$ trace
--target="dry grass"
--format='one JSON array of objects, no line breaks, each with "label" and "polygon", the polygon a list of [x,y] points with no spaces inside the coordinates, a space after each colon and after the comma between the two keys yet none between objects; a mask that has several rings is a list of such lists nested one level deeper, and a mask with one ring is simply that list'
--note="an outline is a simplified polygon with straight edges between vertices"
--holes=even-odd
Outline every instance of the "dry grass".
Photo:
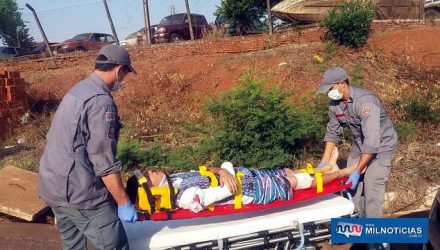
[{"label": "dry grass", "polygon": [[211,25],[211,29],[209,30],[203,30],[203,39],[205,40],[212,41],[217,40],[221,38],[226,37],[227,35],[226,29],[222,27],[218,27],[217,25]]}]

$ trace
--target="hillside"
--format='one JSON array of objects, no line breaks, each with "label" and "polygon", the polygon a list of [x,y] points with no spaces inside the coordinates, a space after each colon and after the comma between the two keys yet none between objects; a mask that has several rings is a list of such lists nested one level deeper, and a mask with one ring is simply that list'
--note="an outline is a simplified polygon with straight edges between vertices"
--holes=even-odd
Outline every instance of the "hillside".
[{"label": "hillside", "polygon": [[[294,90],[294,99],[304,93],[311,95],[318,85],[323,69],[333,65],[341,65],[349,71],[358,84],[376,93],[384,103],[393,120],[396,124],[402,121],[404,115],[396,103],[408,97],[430,98],[431,109],[440,114],[440,99],[431,96],[440,94],[440,45],[440,23],[403,22],[399,23],[379,22],[373,24],[373,31],[366,47],[356,50],[324,42],[324,31],[318,28],[280,32],[271,37],[264,35],[241,37],[211,38],[200,41],[175,44],[155,45],[150,48],[130,48],[134,65],[140,74],[127,77],[125,87],[114,95],[124,125],[123,137],[138,138],[150,143],[158,139],[170,147],[194,142],[196,138],[189,137],[180,127],[185,123],[202,123],[206,118],[201,109],[208,96],[216,96],[232,88],[245,71],[251,70],[270,85],[278,84],[287,90]],[[44,136],[50,124],[51,112],[67,90],[92,71],[96,52],[86,52],[53,59],[24,60],[1,62],[0,68],[20,71],[27,84],[27,92],[31,98],[33,112],[29,123],[12,128],[15,132],[1,143],[8,146],[21,138],[26,139],[26,147],[14,154],[0,156],[0,166],[9,164],[36,171],[38,163],[44,144]],[[386,213],[418,208],[429,185],[440,185],[440,171],[438,165],[440,157],[440,131],[438,125],[422,122],[420,126],[410,127],[409,135],[401,140],[393,164],[388,187],[389,192],[400,190],[398,196],[387,208]],[[298,165],[306,161],[318,162],[318,158],[305,154]],[[349,145],[344,143],[341,156],[346,157]],[[323,63],[316,62],[315,55],[325,59]]]}]

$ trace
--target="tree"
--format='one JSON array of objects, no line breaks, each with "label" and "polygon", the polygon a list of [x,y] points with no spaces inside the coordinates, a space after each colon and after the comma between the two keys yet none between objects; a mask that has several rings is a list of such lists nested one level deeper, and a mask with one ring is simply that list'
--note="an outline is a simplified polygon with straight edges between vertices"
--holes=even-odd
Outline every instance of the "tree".
[{"label": "tree", "polygon": [[29,36],[29,29],[27,29],[25,24],[18,9],[17,3],[13,0],[0,0],[0,40],[3,40],[4,43],[9,46],[19,46],[25,48],[31,48],[34,42],[33,38]]},{"label": "tree", "polygon": [[[222,0],[220,6],[218,6],[215,15],[218,16],[223,16],[233,21],[240,31],[243,32],[243,30],[255,28],[255,24],[261,24],[261,20],[267,12],[267,0]],[[281,0],[271,0],[271,5],[281,2]]]}]

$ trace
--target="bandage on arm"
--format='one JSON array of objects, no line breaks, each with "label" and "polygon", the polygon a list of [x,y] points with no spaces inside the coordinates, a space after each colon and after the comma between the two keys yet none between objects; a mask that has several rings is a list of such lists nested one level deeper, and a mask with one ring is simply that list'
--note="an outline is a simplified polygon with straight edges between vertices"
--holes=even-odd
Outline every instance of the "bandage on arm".
[{"label": "bandage on arm", "polygon": [[189,209],[196,213],[202,211],[204,207],[206,207],[214,203],[222,200],[233,195],[229,190],[229,189],[226,185],[223,187],[218,186],[216,187],[211,187],[206,189],[202,189],[198,187],[192,187],[184,190],[178,202],[178,207],[185,209]]},{"label": "bandage on arm", "polygon": [[205,207],[222,200],[233,195],[230,191],[227,185],[222,186],[224,187],[219,186],[215,187],[211,187],[206,189],[198,189],[195,193],[199,196],[200,202]]}]

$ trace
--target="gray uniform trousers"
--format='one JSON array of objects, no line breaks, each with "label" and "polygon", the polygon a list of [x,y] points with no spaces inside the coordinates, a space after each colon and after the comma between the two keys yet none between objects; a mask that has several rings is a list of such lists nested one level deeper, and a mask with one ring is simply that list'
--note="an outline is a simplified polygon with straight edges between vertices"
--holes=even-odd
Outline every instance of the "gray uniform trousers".
[{"label": "gray uniform trousers", "polygon": [[[365,173],[361,174],[358,186],[355,190],[350,190],[353,197],[353,201],[360,218],[380,218],[383,214],[383,209],[382,204],[384,196],[386,185],[390,171],[390,165],[383,162],[391,162],[391,158],[389,161],[381,161],[377,158],[373,157],[366,169]],[[352,166],[358,162],[359,158],[354,159],[350,154],[347,162],[347,166]]]},{"label": "gray uniform trousers", "polygon": [[56,224],[61,234],[64,250],[73,250],[86,249],[87,241],[88,238],[96,250],[119,249],[124,250],[128,250],[129,247],[126,234],[122,224],[117,216],[116,206],[111,204],[107,204],[95,209],[78,209],[66,207],[61,207],[53,206],[52,209],[56,218]]}]

